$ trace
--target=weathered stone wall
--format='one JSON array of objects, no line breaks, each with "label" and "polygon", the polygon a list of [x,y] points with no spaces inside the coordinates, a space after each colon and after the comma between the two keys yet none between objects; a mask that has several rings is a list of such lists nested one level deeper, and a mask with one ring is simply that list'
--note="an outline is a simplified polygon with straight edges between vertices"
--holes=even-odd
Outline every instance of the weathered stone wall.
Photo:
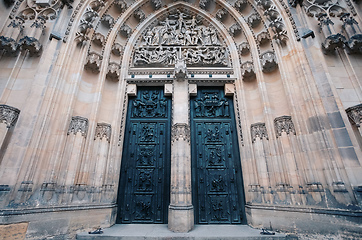
[{"label": "weathered stone wall", "polygon": [[[249,1],[245,0],[227,1],[202,0],[178,1],[87,0],[38,2],[1,0],[0,5],[0,209],[0,219],[2,224],[28,223],[27,237],[73,236],[76,231],[99,226],[105,227],[114,223],[123,141],[128,96],[135,96],[138,86],[164,85],[166,94],[185,99],[196,93],[198,86],[224,85],[226,94],[234,96],[234,100],[248,223],[257,227],[270,227],[286,231],[338,234],[358,231],[362,200],[361,105],[362,54],[361,49],[361,2],[336,0],[337,6],[310,1]],[[153,61],[150,66],[134,59],[139,52],[152,53],[154,36],[149,34],[150,29],[159,29],[168,17],[176,22],[181,12],[190,23],[193,16],[197,16],[197,25],[209,31],[215,30],[218,41],[209,39],[187,40],[178,42],[185,49],[198,47],[204,51],[211,47],[218,47],[220,55],[200,55],[204,62],[197,63],[195,52],[189,50],[187,57],[186,84],[179,88],[173,83],[174,67],[163,60]],[[176,119],[188,119],[189,106],[183,101],[173,124],[189,124]],[[187,216],[183,222],[188,230],[193,227],[191,204],[181,215]],[[185,142],[185,157],[177,160],[189,167],[189,143]],[[166,42],[157,51],[161,55],[175,46]],[[185,172],[171,167],[173,185],[178,183],[176,175]],[[190,200],[190,192],[179,197]],[[177,144],[173,151],[174,157],[179,149]],[[189,192],[188,183],[182,186]],[[190,172],[185,170],[190,180]]]}]

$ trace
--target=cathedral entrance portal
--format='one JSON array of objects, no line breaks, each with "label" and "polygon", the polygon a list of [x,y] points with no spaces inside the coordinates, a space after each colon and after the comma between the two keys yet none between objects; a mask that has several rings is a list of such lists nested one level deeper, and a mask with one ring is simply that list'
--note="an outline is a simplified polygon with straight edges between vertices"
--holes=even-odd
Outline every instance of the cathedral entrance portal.
[{"label": "cathedral entrance portal", "polygon": [[143,88],[139,87],[137,97],[129,99],[127,119],[124,142],[118,200],[118,212],[117,223],[167,223],[167,209],[169,202],[170,190],[170,137],[171,99],[164,97],[162,88]]},{"label": "cathedral entrance portal", "polygon": [[193,200],[195,211],[195,223],[204,224],[236,224],[244,222],[244,202],[240,162],[238,148],[238,142],[236,134],[235,122],[232,99],[225,97],[222,88],[206,88],[198,90],[198,96],[191,100],[191,128],[192,136],[191,140],[192,152]]}]

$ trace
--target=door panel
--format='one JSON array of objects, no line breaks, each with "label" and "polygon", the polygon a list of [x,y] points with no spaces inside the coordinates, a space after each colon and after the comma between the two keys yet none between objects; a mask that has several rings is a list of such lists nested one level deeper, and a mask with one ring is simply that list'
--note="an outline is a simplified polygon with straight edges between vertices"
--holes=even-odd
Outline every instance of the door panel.
[{"label": "door panel", "polygon": [[231,224],[242,223],[244,219],[243,188],[237,138],[233,113],[233,103],[231,99],[225,97],[221,88],[206,88],[198,91],[198,96],[191,100],[192,152],[193,182],[193,199],[195,207],[195,223],[224,224]]},{"label": "door panel", "polygon": [[129,101],[126,127],[123,151],[118,201],[119,208],[117,220],[118,223],[167,223],[167,209],[169,202],[170,176],[170,127],[171,105],[170,99],[163,96],[163,90],[159,88],[143,88],[139,87],[137,98],[130,98]]}]

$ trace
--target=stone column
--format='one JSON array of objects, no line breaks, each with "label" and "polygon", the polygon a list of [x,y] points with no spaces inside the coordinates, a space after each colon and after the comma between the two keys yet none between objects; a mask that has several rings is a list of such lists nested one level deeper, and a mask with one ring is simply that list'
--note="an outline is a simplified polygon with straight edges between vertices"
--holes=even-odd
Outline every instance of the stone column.
[{"label": "stone column", "polygon": [[179,60],[175,68],[175,79],[173,85],[173,99],[172,106],[173,112],[171,136],[172,140],[171,147],[171,190],[168,220],[168,227],[171,231],[178,232],[187,232],[193,229],[194,223],[194,212],[192,203],[191,184],[191,155],[190,136],[189,113],[189,92],[187,78],[186,66],[182,60]]}]

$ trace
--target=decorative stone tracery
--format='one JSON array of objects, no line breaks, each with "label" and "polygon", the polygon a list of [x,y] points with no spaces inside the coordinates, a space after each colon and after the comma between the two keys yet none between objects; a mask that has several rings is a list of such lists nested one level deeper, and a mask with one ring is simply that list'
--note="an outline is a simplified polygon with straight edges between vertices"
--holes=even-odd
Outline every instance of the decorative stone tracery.
[{"label": "decorative stone tracery", "polygon": [[102,140],[104,138],[109,142],[110,142],[111,134],[111,125],[106,123],[97,123],[95,135],[95,138],[93,139],[100,138]]},{"label": "decorative stone tracery", "polygon": [[254,143],[258,137],[259,138],[261,139],[266,138],[267,140],[269,139],[268,137],[267,130],[265,124],[266,123],[256,123],[251,125],[251,134],[252,142]]}]

